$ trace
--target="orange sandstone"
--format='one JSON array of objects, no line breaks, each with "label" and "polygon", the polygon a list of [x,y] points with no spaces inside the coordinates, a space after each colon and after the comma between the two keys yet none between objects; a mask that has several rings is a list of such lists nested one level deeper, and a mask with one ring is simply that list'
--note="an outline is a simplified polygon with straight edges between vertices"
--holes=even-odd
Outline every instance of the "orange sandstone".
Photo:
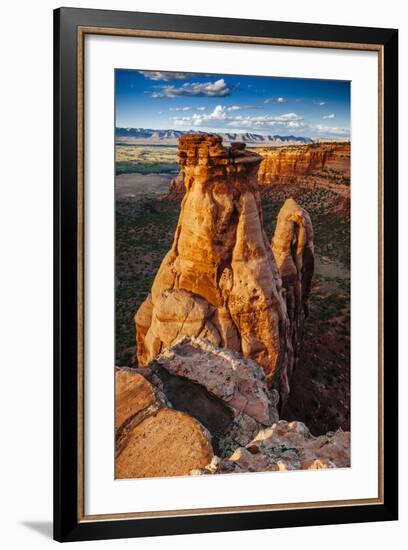
[{"label": "orange sandstone", "polygon": [[186,475],[194,468],[204,468],[210,464],[213,454],[210,435],[196,419],[182,412],[171,409],[167,405],[165,397],[142,376],[123,369],[116,369],[116,433],[115,478],[120,479],[129,478],[156,477]]},{"label": "orange sandstone", "polygon": [[269,242],[264,232],[258,182],[258,169],[262,159],[257,153],[245,151],[243,144],[232,144],[231,148],[223,147],[221,137],[210,134],[190,134],[179,139],[179,161],[184,175],[185,193],[172,247],[163,260],[152,286],[151,292],[139,309],[135,317],[137,337],[137,354],[139,366],[144,366],[165,349],[173,345],[182,337],[193,337],[208,340],[216,345],[237,351],[259,363],[264,369],[269,385],[279,390],[282,404],[289,391],[289,377],[296,356],[292,334],[293,322],[288,314],[285,288]]}]

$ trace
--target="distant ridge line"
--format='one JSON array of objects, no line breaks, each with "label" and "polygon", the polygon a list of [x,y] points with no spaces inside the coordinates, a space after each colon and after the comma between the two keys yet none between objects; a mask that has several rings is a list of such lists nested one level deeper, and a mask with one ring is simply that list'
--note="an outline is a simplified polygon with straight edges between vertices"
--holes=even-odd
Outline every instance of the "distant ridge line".
[{"label": "distant ridge line", "polygon": [[[210,133],[201,131],[193,130],[184,131],[171,129],[160,130],[141,128],[129,128],[117,127],[115,130],[115,141],[119,144],[143,144],[147,145],[152,144],[177,145],[179,138],[183,135],[190,133]],[[311,144],[316,141],[308,137],[295,136],[291,135],[284,136],[276,134],[272,135],[264,135],[248,132],[237,133],[233,132],[224,133],[220,132],[215,132],[223,138],[224,143],[229,143],[235,141],[256,145],[285,144]]]}]

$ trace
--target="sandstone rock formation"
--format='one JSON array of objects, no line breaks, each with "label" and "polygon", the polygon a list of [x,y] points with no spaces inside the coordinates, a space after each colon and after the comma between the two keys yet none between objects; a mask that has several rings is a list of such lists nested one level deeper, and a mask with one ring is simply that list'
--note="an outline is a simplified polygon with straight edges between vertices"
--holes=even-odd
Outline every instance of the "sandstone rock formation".
[{"label": "sandstone rock formation", "polygon": [[[237,351],[259,363],[264,369],[269,385],[278,389],[283,404],[289,392],[289,376],[294,367],[297,346],[298,322],[288,316],[285,291],[271,248],[263,228],[257,173],[262,158],[254,152],[245,151],[245,144],[232,144],[231,148],[223,147],[219,136],[208,134],[190,134],[179,139],[179,160],[183,172],[186,190],[172,247],[165,257],[153,283],[151,292],[136,314],[137,354],[139,366],[143,366],[184,336],[205,339],[219,346]],[[298,280],[309,277],[304,271],[307,261],[298,274]],[[275,235],[277,242],[281,239]]]},{"label": "sandstone rock formation", "polygon": [[179,170],[181,171],[170,181],[169,190],[165,197],[167,201],[168,200],[181,200],[185,193],[185,184],[184,180],[185,178],[183,170]]},{"label": "sandstone rock formation", "polygon": [[117,369],[115,379],[115,429],[120,428],[126,420],[133,418],[142,412],[146,416],[157,411],[160,403],[152,386],[148,383],[144,377],[122,370]]},{"label": "sandstone rock formation", "polygon": [[263,149],[259,151],[264,158],[260,166],[258,174],[258,181],[261,187],[277,184],[295,183],[302,186],[311,187],[321,187],[329,189],[346,197],[350,197],[350,143],[323,143],[310,145],[282,147]]},{"label": "sandstone rock formation", "polygon": [[211,463],[213,452],[209,434],[197,420],[182,412],[171,409],[167,400],[142,375],[121,369],[116,370],[116,438],[115,479],[139,477],[156,477],[186,475],[193,469],[204,468]]},{"label": "sandstone rock formation", "polygon": [[350,434],[341,430],[314,437],[302,422],[279,420],[276,409],[277,391],[268,389],[263,369],[257,364],[230,350],[222,349],[208,342],[194,339],[186,339],[166,350],[143,369],[116,369],[116,449],[115,478],[151,477],[268,471],[346,467],[350,466]]},{"label": "sandstone rock formation", "polygon": [[279,397],[276,391],[268,389],[264,372],[260,365],[228,349],[222,349],[206,341],[193,338],[184,339],[171,348],[166,350],[150,363],[147,368],[139,369],[144,375],[175,409],[182,411],[196,418],[212,435],[212,446],[219,456],[226,456],[239,445],[246,445],[260,429],[278,420],[277,405]]},{"label": "sandstone rock formation", "polygon": [[313,229],[309,214],[292,199],[287,199],[279,212],[275,231],[272,243],[273,254],[282,279],[283,286],[286,291],[285,298],[289,323],[289,332],[288,337],[291,343],[291,351],[295,356],[287,361],[287,368],[285,373],[288,385],[292,374],[292,370],[298,361],[304,321],[308,314],[308,302],[314,270],[314,252]]},{"label": "sandstone rock formation", "polygon": [[350,433],[341,431],[331,432],[321,436],[314,437],[303,423],[295,421],[291,422],[282,420],[259,432],[254,439],[244,447],[240,447],[234,450],[230,457],[219,460],[213,460],[205,469],[195,469],[190,473],[196,475],[206,473],[231,473],[267,471],[310,470],[332,468],[344,468],[350,466]]},{"label": "sandstone rock formation", "polygon": [[[304,145],[273,147],[257,147],[255,151],[263,157],[259,167],[257,178],[262,192],[271,185],[282,184],[294,184],[309,188],[324,188],[335,192],[346,198],[350,198],[350,142],[336,142],[334,143],[318,143],[310,145]],[[182,169],[177,176],[171,180],[166,198],[173,200],[181,200],[185,192],[184,175]]]}]

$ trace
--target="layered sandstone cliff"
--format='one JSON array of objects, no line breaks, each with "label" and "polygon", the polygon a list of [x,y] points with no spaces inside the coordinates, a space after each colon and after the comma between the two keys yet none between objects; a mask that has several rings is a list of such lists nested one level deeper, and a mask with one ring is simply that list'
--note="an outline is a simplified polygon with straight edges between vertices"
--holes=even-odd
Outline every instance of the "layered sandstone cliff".
[{"label": "layered sandstone cliff", "polygon": [[[283,404],[288,394],[290,374],[295,366],[301,326],[305,312],[313,265],[309,257],[313,252],[313,236],[309,217],[292,201],[286,205],[274,237],[274,254],[264,231],[257,178],[262,157],[255,153],[246,151],[244,144],[234,144],[229,148],[223,147],[220,136],[208,134],[192,134],[181,138],[179,144],[179,158],[186,190],[172,247],[163,260],[152,286],[151,292],[136,314],[137,354],[139,366],[144,366],[183,337],[194,337],[239,352],[255,361],[263,367],[269,384],[278,390]],[[297,273],[288,272],[289,256]],[[275,253],[281,266],[284,284],[275,259]]]},{"label": "layered sandstone cliff", "polygon": [[258,151],[264,157],[258,172],[258,181],[261,186],[268,186],[276,184],[285,184],[292,183],[311,188],[315,187],[326,188],[348,197],[350,193],[350,143],[323,143],[303,146],[271,148]]},{"label": "layered sandstone cliff", "polygon": [[[261,190],[267,189],[270,185],[293,184],[309,188],[323,188],[328,189],[348,198],[350,194],[350,143],[335,142],[337,143],[321,143],[317,144],[262,148],[256,148],[256,152],[262,157],[257,176]],[[181,200],[185,192],[184,173],[182,169],[177,176],[171,180],[168,193],[166,197],[171,200]]]}]

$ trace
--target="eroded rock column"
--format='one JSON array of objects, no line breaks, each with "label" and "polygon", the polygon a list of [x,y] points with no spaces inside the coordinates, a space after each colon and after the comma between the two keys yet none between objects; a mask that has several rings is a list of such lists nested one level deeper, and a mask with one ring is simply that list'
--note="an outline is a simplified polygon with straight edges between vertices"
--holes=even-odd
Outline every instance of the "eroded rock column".
[{"label": "eroded rock column", "polygon": [[296,356],[296,329],[292,309],[288,315],[286,299],[290,292],[282,286],[282,278],[264,230],[257,178],[258,168],[262,158],[257,153],[245,151],[245,144],[234,144],[229,148],[223,147],[221,137],[211,134],[192,134],[179,138],[179,159],[186,189],[172,247],[163,260],[152,286],[151,292],[136,314],[137,354],[139,366],[145,366],[160,353],[184,337],[205,339],[223,348],[230,348],[254,360],[263,367],[269,386],[278,389],[283,403],[289,391],[289,379]]},{"label": "eroded rock column", "polygon": [[299,206],[293,198],[286,200],[278,215],[276,228],[272,242],[272,249],[274,257],[281,275],[283,286],[286,292],[285,297],[286,307],[289,320],[289,326],[287,335],[288,345],[288,354],[286,366],[283,376],[282,384],[287,385],[287,395],[289,391],[289,383],[293,370],[298,362],[304,321],[308,314],[308,302],[314,270],[314,252],[313,229],[310,217],[306,210]]}]

